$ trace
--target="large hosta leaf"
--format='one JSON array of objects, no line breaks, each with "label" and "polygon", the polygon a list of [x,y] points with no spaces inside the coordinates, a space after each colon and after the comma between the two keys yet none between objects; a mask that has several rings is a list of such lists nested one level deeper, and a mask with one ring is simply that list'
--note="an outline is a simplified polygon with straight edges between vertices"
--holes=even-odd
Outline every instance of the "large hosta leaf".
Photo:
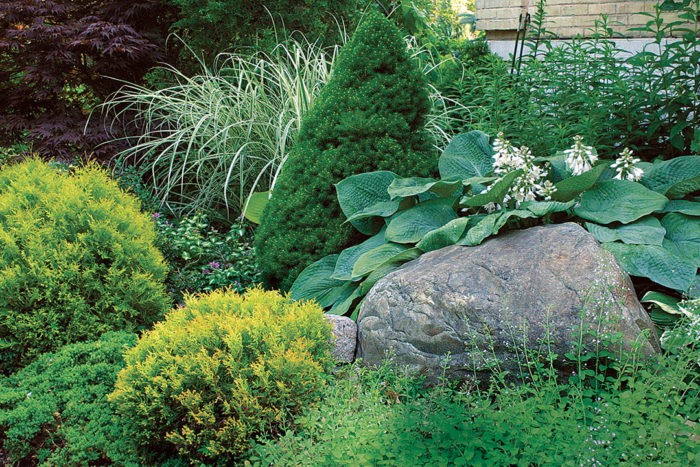
[{"label": "large hosta leaf", "polygon": [[344,280],[351,280],[353,277],[352,273],[354,265],[363,254],[376,248],[386,243],[385,236],[385,229],[382,229],[378,234],[366,240],[360,244],[343,250],[338,257],[332,277],[333,279]]},{"label": "large hosta leaf", "polygon": [[644,244],[662,246],[666,231],[657,218],[648,216],[636,222],[614,228],[610,228],[587,222],[585,224],[586,229],[601,243],[613,242],[618,240],[628,244]]},{"label": "large hosta leaf", "polygon": [[665,195],[669,198],[681,198],[687,194],[695,191],[700,190],[700,156],[686,156],[679,157],[653,165],[643,177],[641,183],[647,187],[655,191]]},{"label": "large hosta leaf", "polygon": [[[365,210],[379,203],[392,202],[388,193],[388,188],[397,177],[392,171],[378,171],[351,176],[336,184],[336,189],[340,206],[347,219]],[[375,235],[384,224],[383,220],[373,217],[364,217],[350,222],[362,233],[368,235]],[[386,212],[388,206],[384,204],[381,212]],[[399,201],[393,201],[397,210]]]},{"label": "large hosta leaf", "polygon": [[666,230],[666,239],[664,242],[664,247],[680,256],[684,257],[694,262],[696,267],[700,267],[700,218],[692,217],[677,213],[669,213],[662,218],[661,223]]},{"label": "large hosta leaf", "polygon": [[436,199],[424,202],[404,211],[397,213],[388,223],[386,234],[386,240],[399,243],[416,243],[420,241],[425,234],[446,224],[457,217],[452,206],[454,199]]},{"label": "large hosta leaf", "polygon": [[405,250],[388,260],[373,270],[361,284],[362,293],[366,295],[376,282],[391,272],[399,268],[404,263],[418,258],[424,252],[417,248],[411,248],[406,250]]},{"label": "large hosta leaf", "polygon": [[430,191],[434,192],[441,197],[448,197],[458,190],[462,186],[462,182],[458,180],[448,181],[440,180],[440,181],[429,178],[423,178],[414,177],[410,178],[405,178],[395,179],[389,187],[388,192],[392,199],[417,195]]},{"label": "large hosta leaf", "polygon": [[463,180],[475,177],[487,177],[493,170],[493,150],[489,142],[489,137],[485,133],[478,131],[471,131],[465,134],[460,134],[454,137],[442,154],[438,162],[440,177],[444,180]]},{"label": "large hosta leaf", "polygon": [[390,260],[399,254],[408,249],[406,246],[393,243],[388,243],[377,247],[367,252],[360,256],[354,265],[352,275],[353,273],[353,278],[358,278],[370,273],[383,263]]},{"label": "large hosta leaf", "polygon": [[643,303],[653,303],[665,312],[667,313],[674,314],[683,315],[683,313],[678,306],[679,300],[663,293],[651,291],[645,294],[640,301]]},{"label": "large hosta leaf", "polygon": [[525,209],[540,217],[548,214],[562,212],[569,210],[576,204],[574,200],[568,202],[548,201],[530,201],[522,203],[520,207],[521,209]]},{"label": "large hosta leaf", "polygon": [[613,253],[626,272],[631,275],[641,277],[646,277],[663,286],[681,291],[685,291],[689,289],[695,277],[697,269],[694,263],[685,258],[677,256],[663,247],[655,245],[631,245],[614,242],[601,244],[603,247]]},{"label": "large hosta leaf", "polygon": [[683,214],[700,217],[700,202],[696,202],[685,200],[671,200],[661,212],[677,212]]},{"label": "large hosta leaf", "polygon": [[572,200],[580,194],[591,188],[598,180],[603,172],[609,164],[601,164],[582,174],[564,179],[561,181],[555,184],[556,189],[551,198],[556,201],[565,202]]},{"label": "large hosta leaf", "polygon": [[505,197],[516,179],[523,174],[523,170],[520,169],[507,174],[500,180],[492,185],[489,191],[469,197],[465,196],[460,201],[460,205],[471,207],[479,207],[484,206],[490,203],[502,204]]},{"label": "large hosta leaf", "polygon": [[603,224],[608,224],[614,222],[629,223],[653,212],[664,208],[668,201],[666,197],[648,189],[638,183],[625,180],[608,180],[599,183],[583,194],[580,206],[574,209],[575,214],[583,219],[590,220]]},{"label": "large hosta leaf", "polygon": [[397,200],[395,201],[383,201],[379,202],[359,211],[347,218],[346,222],[349,222],[353,224],[357,221],[375,217],[390,217],[398,211],[401,203]]},{"label": "large hosta leaf", "polygon": [[461,237],[464,232],[469,221],[468,217],[461,217],[453,220],[441,227],[427,233],[423,238],[416,246],[416,247],[425,252],[436,250],[456,243]]},{"label": "large hosta leaf", "polygon": [[270,191],[263,192],[256,192],[251,195],[247,202],[243,213],[244,217],[255,224],[259,224],[262,216],[262,213],[270,197]]},{"label": "large hosta leaf", "polygon": [[339,255],[335,254],[323,258],[305,268],[292,285],[290,293],[291,298],[296,300],[307,299],[316,299],[319,304],[325,308],[330,306],[340,300],[343,300],[352,293],[354,285],[350,282],[332,278]]},{"label": "large hosta leaf", "polygon": [[479,220],[474,226],[469,229],[457,243],[458,245],[471,246],[479,245],[484,239],[498,232],[498,228],[496,227],[496,223],[503,213],[497,212],[488,215]]},{"label": "large hosta leaf", "polygon": [[353,284],[352,286],[347,288],[346,295],[338,299],[335,303],[327,312],[329,314],[343,315],[347,314],[350,309],[352,305],[356,300],[362,296],[362,290],[360,284]]}]

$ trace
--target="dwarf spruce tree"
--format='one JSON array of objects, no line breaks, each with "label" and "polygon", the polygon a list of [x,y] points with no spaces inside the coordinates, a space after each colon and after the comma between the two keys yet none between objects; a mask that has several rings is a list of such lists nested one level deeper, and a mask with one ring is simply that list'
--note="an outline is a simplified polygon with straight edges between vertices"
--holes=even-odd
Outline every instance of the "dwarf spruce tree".
[{"label": "dwarf spruce tree", "polygon": [[376,170],[389,170],[401,176],[430,176],[437,166],[432,153],[433,141],[424,126],[430,106],[425,77],[408,54],[398,29],[377,12],[367,15],[348,44],[343,48],[336,61],[331,79],[304,118],[297,141],[282,170],[271,198],[266,207],[256,237],[256,247],[268,286],[287,290],[304,267],[327,255],[339,252],[356,240],[357,233],[350,224],[344,224],[345,218],[338,203],[334,185],[349,176]]}]

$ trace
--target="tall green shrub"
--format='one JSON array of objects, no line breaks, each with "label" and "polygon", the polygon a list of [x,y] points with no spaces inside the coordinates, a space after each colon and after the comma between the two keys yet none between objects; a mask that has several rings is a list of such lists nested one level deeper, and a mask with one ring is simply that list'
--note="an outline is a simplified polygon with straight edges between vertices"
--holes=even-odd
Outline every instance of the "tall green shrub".
[{"label": "tall green shrub", "polygon": [[90,165],[72,175],[58,173],[53,167],[36,159],[0,169],[0,372],[10,372],[30,362],[41,353],[54,350],[64,344],[95,338],[109,330],[133,330],[149,325],[162,316],[170,305],[162,284],[167,270],[162,256],[154,246],[155,235],[153,226],[145,214],[140,213],[137,199],[121,191],[103,170]]},{"label": "tall green shrub", "polygon": [[369,13],[350,41],[341,51],[329,82],[304,118],[297,142],[282,170],[256,236],[256,246],[267,284],[287,291],[297,276],[307,265],[328,254],[338,252],[353,241],[353,230],[344,220],[336,196],[334,184],[351,175],[373,170],[390,170],[398,174],[428,176],[436,165],[432,152],[432,141],[424,126],[430,104],[424,75],[406,53],[406,46],[395,26],[378,13]]}]

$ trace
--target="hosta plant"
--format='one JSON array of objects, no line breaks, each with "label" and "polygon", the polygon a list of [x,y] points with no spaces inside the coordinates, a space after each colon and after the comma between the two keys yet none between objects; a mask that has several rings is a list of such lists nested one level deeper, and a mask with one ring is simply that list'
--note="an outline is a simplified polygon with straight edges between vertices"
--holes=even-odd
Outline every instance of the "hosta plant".
[{"label": "hosta plant", "polygon": [[333,313],[347,314],[379,279],[405,262],[416,258],[423,253],[453,244],[473,246],[502,231],[517,227],[568,219],[581,220],[593,235],[618,258],[623,268],[631,275],[647,277],[657,284],[690,294],[696,281],[700,228],[697,200],[681,199],[700,188],[700,157],[687,157],[657,164],[639,164],[628,149],[615,161],[600,161],[594,148],[585,145],[581,138],[575,138],[572,148],[545,158],[534,158],[527,147],[517,148],[500,136],[492,144],[488,135],[477,130],[456,137],[441,155],[439,162],[440,179],[402,178],[387,170],[351,176],[336,185],[339,203],[349,223],[372,235],[362,243],[325,257],[306,268],[292,286],[292,298],[301,299],[314,298]]}]

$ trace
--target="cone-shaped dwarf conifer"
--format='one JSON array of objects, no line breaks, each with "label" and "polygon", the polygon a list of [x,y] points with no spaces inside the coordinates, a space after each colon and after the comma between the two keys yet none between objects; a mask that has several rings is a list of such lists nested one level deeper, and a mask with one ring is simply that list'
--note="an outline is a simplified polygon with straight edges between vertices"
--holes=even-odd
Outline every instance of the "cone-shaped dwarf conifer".
[{"label": "cone-shaped dwarf conifer", "polygon": [[389,170],[401,176],[431,176],[437,166],[433,153],[433,140],[425,128],[426,113],[431,109],[425,77],[409,54],[397,28],[379,13],[369,12],[337,59],[331,79],[304,118],[298,139],[281,172],[256,234],[256,247],[267,285],[287,291],[299,273],[311,263],[329,254],[337,253],[358,240],[358,233],[347,223],[338,203],[334,184],[352,175],[378,170]]}]

